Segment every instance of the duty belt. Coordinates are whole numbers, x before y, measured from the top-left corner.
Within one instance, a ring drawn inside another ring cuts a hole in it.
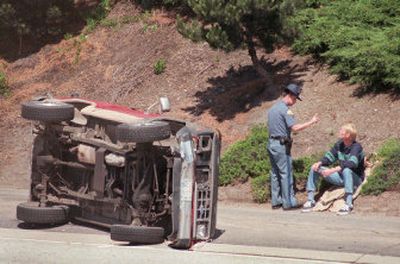
[[[270,136],[271,139],[279,140],[280,144],[285,146],[286,152],[287,155],[291,155],[292,139],[290,137],[278,136]]]
[[[284,140],[291,139],[289,137],[281,136],[270,136],[271,139],[279,140],[284,139]]]

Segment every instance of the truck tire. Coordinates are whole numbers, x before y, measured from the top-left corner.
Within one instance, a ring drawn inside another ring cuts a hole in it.
[[[47,207],[39,207],[39,202],[27,202],[18,204],[16,213],[17,215],[17,219],[22,221],[26,223],[35,224],[60,224],[65,223],[69,221],[69,212],[70,210],[68,206],[59,205],[55,206]]]
[[[140,244],[156,244],[164,242],[164,228],[160,227],[135,226],[130,225],[112,225],[110,232],[112,240],[118,241],[122,241]]]
[[[21,112],[21,116],[26,119],[31,120],[47,122],[55,122],[68,121],[74,119],[74,109],[73,105],[57,101],[29,101],[22,104]]]
[[[124,142],[129,142],[144,143],[156,141],[166,139],[170,137],[171,132],[169,123],[161,121],[144,121],[146,122],[127,124],[121,124],[117,126],[116,132],[117,136],[117,140]]]

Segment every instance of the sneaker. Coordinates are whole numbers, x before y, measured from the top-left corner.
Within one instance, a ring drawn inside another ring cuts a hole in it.
[[[346,204],[336,213],[339,215],[346,215],[350,214],[350,213],[352,210],[353,209],[352,206],[350,206]]]
[[[311,212],[315,206],[315,202],[314,201],[310,201],[310,200],[306,202],[303,206],[302,212]]]

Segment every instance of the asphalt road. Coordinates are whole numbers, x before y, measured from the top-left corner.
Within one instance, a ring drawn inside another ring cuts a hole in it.
[[[17,204],[27,200],[28,194],[26,190],[0,189],[0,262],[14,262],[9,252],[14,252],[13,257],[18,256],[17,262],[25,262],[26,248],[33,252],[40,249],[46,247],[46,252],[41,255],[42,260],[56,256],[56,252],[69,252],[64,260],[76,257],[84,259],[92,254],[92,260],[97,263],[96,258],[100,260],[104,253],[96,253],[99,248],[107,248],[107,252],[118,259],[126,254],[127,249],[133,248],[138,255],[137,260],[141,259],[145,261],[149,254],[157,258],[165,254],[166,258],[172,260],[178,256],[184,264],[186,260],[196,260],[195,263],[271,263],[317,263],[322,260],[337,261],[341,263],[358,263],[363,257],[372,256],[380,256],[395,257],[391,263],[399,263],[400,258],[400,218],[396,217],[372,216],[366,216],[354,214],[343,217],[328,213],[302,213],[298,211],[273,211],[267,208],[250,205],[229,205],[221,203],[218,206],[218,235],[213,242],[199,244],[194,247],[192,252],[199,253],[194,255],[188,252],[170,250],[166,245],[124,247],[111,241],[107,231],[94,228],[71,224],[37,230],[27,230],[15,217],[15,209]],[[360,263],[390,263],[388,259],[380,261],[364,261]],[[209,256],[215,256],[212,262],[202,262],[203,258],[207,260]],[[9,259],[2,259],[1,255],[6,256],[8,252]],[[79,252],[85,248],[88,255]],[[158,250],[164,254],[158,255]],[[222,262],[221,255],[226,261]]]
[[[232,244],[306,249],[330,251],[351,252],[396,256],[400,256],[400,217],[369,216],[353,214],[345,216],[339,216],[333,213],[326,212],[322,213],[301,213],[301,211],[276,211],[251,207],[226,207],[222,205],[218,211],[218,227],[226,231],[214,242]]]

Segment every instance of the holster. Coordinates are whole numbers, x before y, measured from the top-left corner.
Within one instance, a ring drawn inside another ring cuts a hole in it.
[[[279,140],[281,145],[285,145],[286,154],[289,155],[291,155],[291,151],[292,145],[293,140],[290,138],[286,138],[287,137],[283,138],[279,138],[281,139]]]

